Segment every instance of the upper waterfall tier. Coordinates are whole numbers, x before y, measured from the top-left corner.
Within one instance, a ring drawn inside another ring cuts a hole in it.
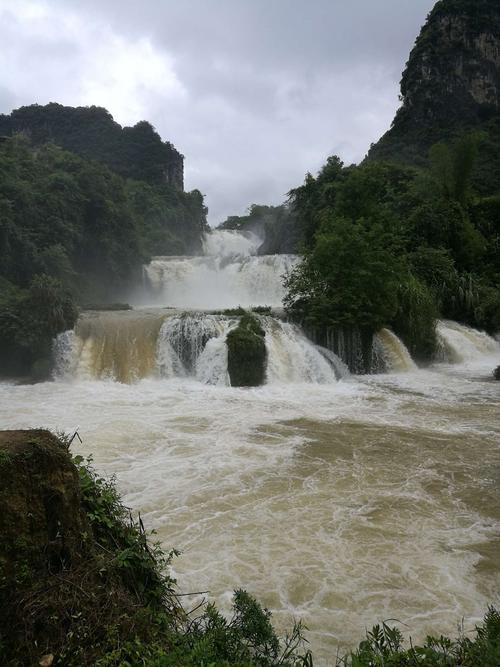
[[[299,260],[295,255],[275,255],[257,256],[256,253],[261,241],[256,235],[224,230],[216,230],[206,236],[204,242],[204,256],[190,257],[156,257],[144,268],[145,278],[145,294],[142,298],[144,303],[186,309],[200,309],[209,310],[242,307],[263,306],[282,307],[284,295],[283,277]]]

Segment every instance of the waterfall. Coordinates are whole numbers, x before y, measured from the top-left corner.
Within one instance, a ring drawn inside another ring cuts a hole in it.
[[[226,257],[232,257],[256,255],[259,247],[262,243],[262,239],[255,234],[251,233],[246,233],[230,230],[214,230],[204,235],[203,243],[203,251],[205,256]]]
[[[178,377],[191,377],[205,384],[228,385],[226,335],[238,324],[239,318],[222,314],[191,312],[172,313],[159,310],[86,313],[80,317],[74,332],[70,331],[59,335],[54,344],[55,367],[54,376],[58,379],[74,377],[81,379],[109,379],[129,383],[147,377],[169,378]],[[266,315],[259,318],[266,333],[267,363],[267,383],[295,382],[330,383],[348,374],[348,369],[334,353],[311,342],[297,326]]]
[[[75,334],[73,330],[68,330],[57,335],[53,343],[52,353],[53,361],[53,375],[55,379],[61,379],[73,377],[76,371],[77,355],[76,348],[77,342]]]
[[[240,307],[264,306],[281,307],[285,295],[281,278],[297,263],[297,257],[290,255],[251,256],[237,255],[228,257],[155,257],[145,270],[152,291],[144,298],[150,303],[177,308],[213,310]]]
[[[372,365],[376,368],[378,367],[385,371],[394,372],[407,372],[418,369],[408,350],[401,340],[389,329],[383,328],[374,335],[373,342],[373,358]]]
[[[357,373],[365,373],[369,360],[364,360],[362,338],[359,328],[353,327],[336,327],[316,328],[305,325],[302,328],[307,337],[323,349],[333,353],[337,359],[341,360],[344,365],[350,372]]]
[[[214,230],[206,235],[203,243],[204,255],[195,257],[179,256],[156,257],[144,268],[145,278],[145,293],[142,298],[142,303],[152,304],[184,309],[210,310],[258,306],[282,307],[284,295],[283,276],[299,261],[296,255],[255,255],[262,240],[254,234],[225,230]]]
[[[207,384],[229,384],[227,373],[227,350],[225,342],[226,336],[230,329],[237,325],[237,321],[223,316],[205,313],[184,313],[178,316],[171,316],[164,321],[159,333],[157,347],[157,363],[158,373],[161,377],[186,376],[193,376]]]
[[[57,337],[54,347],[56,377],[76,377],[80,379],[111,379],[127,383],[149,376],[154,373],[156,366],[156,349],[158,336],[165,314],[164,312],[119,311],[113,312],[85,312],[78,320],[74,332],[65,332]]]
[[[298,326],[268,317],[260,317],[261,322],[266,334],[267,362],[267,383],[331,383],[349,373],[347,367],[333,352],[315,345],[307,338]]]
[[[437,360],[450,363],[461,363],[476,360],[486,355],[491,355],[500,352],[500,343],[486,333],[458,323],[453,321],[444,320],[437,323],[436,330],[438,341],[438,352],[436,356]]]

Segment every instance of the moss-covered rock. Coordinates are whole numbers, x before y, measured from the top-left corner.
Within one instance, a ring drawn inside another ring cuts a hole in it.
[[[238,326],[229,333],[226,340],[228,351],[228,370],[230,378],[231,386],[243,387],[258,386],[262,385],[265,381],[267,357],[267,352],[265,342],[265,333],[257,317],[249,313],[245,313],[241,318]]]
[[[497,366],[493,372],[493,376],[495,380],[500,381],[500,366]]]

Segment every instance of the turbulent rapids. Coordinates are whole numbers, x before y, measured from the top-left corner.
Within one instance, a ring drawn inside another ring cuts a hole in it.
[[[174,573],[183,592],[207,590],[220,608],[227,611],[233,588],[245,587],[271,609],[279,630],[289,627],[293,619],[303,619],[318,664],[330,664],[338,646],[352,646],[374,622],[396,617],[409,626],[415,641],[434,631],[454,634],[463,616],[467,632],[500,595],[500,512],[497,493],[500,476],[500,393],[490,373],[500,362],[500,344],[490,336],[452,321],[437,322],[439,352],[433,365],[418,369],[402,342],[387,328],[373,336],[371,376],[349,373],[347,366],[355,367],[362,350],[360,334],[331,329],[318,346],[312,334],[281,318],[282,274],[297,261],[293,256],[260,257],[258,238],[225,232],[207,237],[204,257],[158,258],[144,269],[144,282],[132,311],[83,312],[74,330],[60,335],[55,343],[56,381],[31,385],[0,384],[0,418],[5,428],[42,426],[71,433],[78,424],[84,445],[74,442],[74,451],[93,456],[98,469],[115,475],[126,504],[140,511],[147,526],[155,529],[166,548],[178,547],[183,554],[174,561]],[[229,387],[226,335],[238,324],[239,314],[221,312],[225,307],[272,306],[275,310],[257,315],[265,334],[267,357],[265,386],[247,390]]]

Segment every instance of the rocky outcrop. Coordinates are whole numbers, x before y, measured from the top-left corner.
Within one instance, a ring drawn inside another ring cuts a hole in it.
[[[431,12],[412,50],[401,81],[401,93],[402,105],[396,115],[391,128],[369,152],[369,158],[382,159],[388,158],[408,162],[417,162],[426,155],[429,147],[436,141],[453,137],[465,129],[473,128],[499,115],[500,111],[500,5],[497,0],[440,0]]]

